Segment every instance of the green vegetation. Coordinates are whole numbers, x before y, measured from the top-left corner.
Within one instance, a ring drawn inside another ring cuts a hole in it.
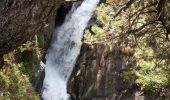
[[[18,64],[9,64],[12,62],[8,62],[8,65],[3,66],[7,68],[3,68],[0,72],[0,79],[1,77],[0,84],[0,89],[1,87],[0,94],[0,99],[3,100],[11,100],[9,99],[14,100],[38,100],[38,97],[34,90],[31,86],[31,85],[27,76],[22,73],[19,69],[21,66]],[[26,98],[28,99],[25,99]]]
[[[169,59],[164,56],[165,55],[159,54],[158,50],[149,43],[148,42],[146,36],[142,38],[142,41],[138,42],[138,46],[135,48],[135,52],[136,51],[134,55],[131,59],[130,62],[132,66],[131,73],[133,73],[137,76],[136,83],[137,84],[143,89],[146,91],[149,91],[149,93],[153,94],[157,92],[162,90],[163,89],[168,85],[170,81],[170,77],[169,73],[170,68]],[[129,77],[131,77],[130,75]],[[166,58],[163,58],[164,57]]]
[[[142,0],[144,1],[138,0],[107,0],[107,3],[102,4],[96,9],[96,13],[97,19],[95,24],[85,31],[84,35],[85,39],[85,42],[92,44],[95,43],[105,43],[111,46],[116,49],[121,47],[122,48],[129,48],[133,50],[133,55],[129,55],[129,59],[127,62],[129,70],[122,73],[122,77],[126,80],[133,79],[135,80],[135,84],[140,87],[142,91],[146,92],[152,95],[161,93],[166,87],[170,85],[170,48],[170,44],[168,35],[168,31],[166,27],[163,23],[165,23],[158,15],[160,8],[158,10],[157,6],[161,3],[154,0]],[[165,18],[169,16],[166,11]],[[164,5],[164,8],[169,7]],[[164,12],[163,8],[161,12]]]
[[[170,28],[170,2],[167,0],[106,0],[106,3],[102,3],[96,10],[96,20],[94,24],[89,29],[85,30],[84,37],[84,42],[92,44],[95,43],[101,43],[109,45],[116,50],[121,49],[120,51],[112,53],[115,57],[122,53],[126,54],[129,59],[127,62],[128,70],[122,72],[122,77],[126,82],[130,79],[135,81],[135,85],[139,87],[141,91],[146,92],[151,95],[160,94],[164,94],[165,90],[170,84],[170,44],[169,40]],[[36,66],[41,55],[45,46],[45,36],[41,35],[35,36],[34,40],[23,45],[8,54],[4,55],[3,59],[0,59],[0,100],[37,100],[39,99],[30,82],[33,78],[33,74],[36,69]]]
[[[23,45],[17,49],[13,51],[8,54],[4,55],[3,60],[4,58],[4,65],[1,67],[0,72],[0,100],[39,100],[39,98],[37,94],[32,86],[30,82],[32,81],[34,72],[35,72],[37,64],[38,64],[38,59],[40,56],[41,49],[38,47],[38,43],[36,37],[33,41]]]

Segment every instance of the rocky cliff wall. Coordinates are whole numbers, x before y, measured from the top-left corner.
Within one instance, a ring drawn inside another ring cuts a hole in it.
[[[126,89],[124,88],[130,87],[130,84],[125,84],[120,76],[121,72],[126,69],[125,63],[126,57],[122,54],[121,53],[116,51],[107,45],[101,44],[96,44],[92,45],[84,44],[82,47],[81,53],[75,67],[75,69],[70,80],[69,87],[69,91],[75,100],[116,100],[116,97],[117,99],[121,92],[122,91]]]
[[[152,96],[139,89],[141,88],[137,86],[134,79],[125,80],[122,76],[123,72],[128,71],[129,67],[127,65],[128,58],[127,54],[126,54],[120,50],[115,48],[111,48],[110,46],[103,44],[95,44],[91,45],[87,44],[83,44],[80,54],[69,82],[68,85],[68,91],[71,95],[73,99],[74,100],[169,100],[169,98],[168,94],[166,94],[167,96],[163,98],[158,95]]]
[[[27,41],[32,39],[33,38],[35,34],[45,33],[45,39],[46,37],[48,41],[54,28],[54,22],[56,14],[57,9],[61,6],[60,5],[64,0],[19,0],[1,0],[0,3],[0,49],[0,55],[2,55],[9,52],[10,51],[21,45]]]

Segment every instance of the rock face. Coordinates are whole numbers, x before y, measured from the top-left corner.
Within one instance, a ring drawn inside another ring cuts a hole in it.
[[[57,9],[61,6],[59,5],[65,0],[1,0],[0,3],[0,49],[0,55],[2,55],[12,50],[29,40],[36,34],[42,33],[45,32],[45,38],[47,38],[46,40],[50,40],[48,38],[50,38],[54,27],[55,18]]]
[[[83,44],[81,51],[81,53],[79,57],[72,75],[68,84],[68,91],[71,95],[72,96],[72,100],[169,100],[167,96],[166,98],[168,99],[161,99],[161,97],[157,96],[150,96],[147,94],[145,94],[141,91],[138,89],[140,88],[135,85],[134,79],[129,79],[128,81],[124,81],[124,80],[121,76],[123,71],[129,70],[128,69],[128,65],[127,67],[126,62],[128,58],[123,52],[114,48],[110,48],[108,45],[100,44],[89,45],[87,44]]]
[[[68,90],[71,94],[74,99],[75,100],[115,100],[119,98],[123,98],[124,97],[120,97],[122,92],[126,90],[127,88],[132,86],[131,84],[127,84],[123,82],[120,76],[121,72],[126,69],[125,64],[126,57],[108,46],[103,44],[99,44],[91,45],[84,44],[82,48],[81,53],[77,62],[69,83],[69,88]]]

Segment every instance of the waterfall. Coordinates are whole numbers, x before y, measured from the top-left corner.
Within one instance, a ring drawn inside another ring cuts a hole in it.
[[[43,84],[42,98],[45,100],[69,100],[69,94],[67,94],[67,82],[73,69],[78,55],[79,55],[81,46],[81,42],[83,34],[83,32],[88,23],[88,22],[92,15],[99,1],[100,0],[84,0],[82,4],[77,8],[73,7],[69,14],[67,15],[65,20],[63,24],[55,30],[51,45],[46,56],[47,62],[46,60],[45,71],[45,78]]]

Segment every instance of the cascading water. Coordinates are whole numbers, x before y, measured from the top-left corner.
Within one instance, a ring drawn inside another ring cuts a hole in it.
[[[81,41],[83,34],[83,32],[88,23],[88,22],[92,15],[99,1],[100,0],[86,0],[76,9],[73,5],[73,7],[71,11],[67,16],[64,22],[60,27],[55,30],[54,35],[51,46],[48,51],[46,58],[47,59],[45,67],[45,78],[43,83],[43,87],[42,98],[45,100],[69,100],[69,94],[67,94],[67,82],[74,67],[77,57],[79,54],[81,46]]]

